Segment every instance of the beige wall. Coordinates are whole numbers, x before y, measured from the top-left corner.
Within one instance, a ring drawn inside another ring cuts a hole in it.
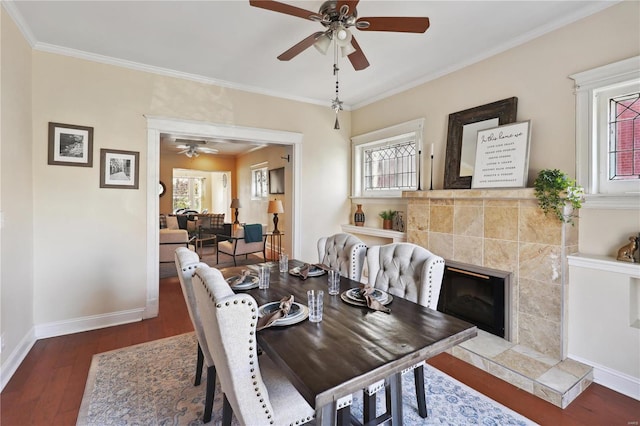
[[[146,280],[145,264],[147,251],[145,234],[147,221],[146,190],[146,115],[291,131],[303,133],[301,196],[302,258],[315,259],[315,241],[322,235],[339,229],[335,217],[345,218],[348,214],[348,166],[350,122],[348,116],[343,119],[341,132],[333,131],[331,108],[273,98],[46,53],[35,51],[33,55],[33,85],[34,95],[33,116],[34,182],[35,216],[34,261],[35,287],[34,307],[36,324],[49,324],[74,318],[138,309],[145,306]],[[94,127],[94,168],[83,168],[46,166],[46,133],[49,120]],[[141,152],[140,190],[99,189],[98,184],[99,148],[127,149]],[[338,166],[334,169],[323,166],[332,162]]]
[[[273,231],[273,215],[267,213],[268,201],[275,199],[282,200],[285,213],[278,215],[278,229],[285,233],[282,239],[282,250],[287,253],[291,253],[291,219],[292,211],[293,170],[292,165],[280,157],[291,154],[291,147],[285,146],[273,146],[258,150],[239,157],[237,164],[237,195],[243,206],[239,211],[239,221],[243,223],[259,223],[267,225],[267,231]],[[285,168],[285,194],[269,194],[265,200],[251,200],[251,167],[260,164],[268,169]],[[304,239],[305,259],[312,261],[318,256],[312,257],[312,253],[305,254],[311,249]]]
[[[529,173],[529,187],[542,168],[558,168],[575,177],[575,99],[572,81],[568,75],[640,54],[640,2],[627,1],[500,54],[400,94],[361,108],[352,112],[352,134],[356,135],[425,116],[424,145],[435,143],[434,168],[434,189],[443,189],[448,118],[451,113],[512,96],[518,97],[518,120],[531,120],[531,141]],[[583,209],[579,214],[586,219],[580,229],[580,251],[595,254],[609,254],[618,240],[624,243],[629,229],[640,229],[640,216],[637,210],[619,211],[615,213],[616,221],[608,221],[608,227],[599,222],[604,213]],[[424,155],[423,168],[426,177],[429,172],[429,163]]]
[[[1,128],[0,137],[0,205],[3,223],[0,232],[0,251],[1,255],[0,282],[1,305],[0,310],[0,331],[4,345],[0,361],[4,373],[7,360],[19,357],[18,353],[26,350],[25,343],[34,323],[33,310],[34,285],[33,278],[33,215],[32,154],[31,75],[32,69],[31,50],[6,12],[0,7],[1,72],[0,117]],[[7,375],[2,374],[2,384],[4,385]],[[46,139],[41,143],[46,147]]]

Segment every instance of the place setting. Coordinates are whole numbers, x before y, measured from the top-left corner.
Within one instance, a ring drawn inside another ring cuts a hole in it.
[[[257,288],[259,285],[259,276],[255,274],[250,270],[246,269],[241,271],[239,275],[236,275],[226,278],[226,281],[233,290],[247,290]]]
[[[279,301],[270,302],[260,306],[258,309],[258,315],[259,317],[256,329],[259,331],[265,328],[273,326],[286,326],[300,323],[309,317],[309,308],[302,304],[294,301],[294,295],[284,297]]]
[[[345,303],[356,306],[367,307],[370,309],[387,313],[391,313],[391,309],[386,306],[392,302],[394,298],[390,294],[379,289],[374,288],[369,285],[363,285],[358,288],[352,288],[345,291],[340,295],[341,298]]]
[[[304,280],[310,277],[316,277],[321,276],[325,274],[329,268],[324,265],[320,264],[314,264],[306,263],[302,266],[298,267],[294,267],[289,270],[290,274],[301,278]]]

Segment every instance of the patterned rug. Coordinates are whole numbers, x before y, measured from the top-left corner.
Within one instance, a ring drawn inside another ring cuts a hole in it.
[[[215,250],[212,246],[206,246],[202,252],[201,261],[212,267],[219,268],[234,266],[233,257],[222,252],[217,260]],[[159,279],[176,276],[177,274],[175,263],[161,263],[159,266]],[[262,254],[249,254],[246,260],[244,256],[238,256],[236,260],[237,265],[244,265],[259,262],[264,262]]]
[[[193,386],[196,356],[196,340],[193,332],[95,355],[92,361],[76,425],[201,425],[206,382],[204,378],[199,386]],[[413,374],[404,374],[403,382],[404,425],[534,425],[534,423],[450,377],[427,365],[425,369],[425,378],[429,419],[423,419],[418,416],[413,378]],[[216,391],[212,421],[210,425],[220,426],[222,417],[222,396],[218,385]],[[360,396],[355,396],[352,411],[361,421],[362,403]],[[378,403],[383,404],[383,392],[379,392]],[[234,425],[238,424],[234,418]]]

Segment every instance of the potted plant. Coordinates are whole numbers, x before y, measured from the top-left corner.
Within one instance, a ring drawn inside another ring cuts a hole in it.
[[[584,191],[582,187],[578,186],[575,180],[570,178],[563,172],[557,169],[544,169],[539,172],[537,177],[534,182],[535,197],[536,195],[539,205],[545,215],[552,214],[562,222],[574,224],[573,219],[577,211],[582,205]]]
[[[379,215],[383,220],[383,229],[392,229],[392,222],[393,218],[397,211],[393,210],[387,210],[379,213]]]

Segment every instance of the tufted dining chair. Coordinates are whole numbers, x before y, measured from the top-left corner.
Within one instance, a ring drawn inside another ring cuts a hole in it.
[[[212,356],[206,343],[201,319],[196,304],[192,283],[192,277],[197,268],[209,266],[201,262],[197,254],[185,247],[181,247],[176,249],[174,254],[176,267],[183,294],[187,307],[190,318],[194,327],[198,343],[197,350],[197,359],[196,372],[194,386],[198,386],[201,382],[203,368],[203,364],[207,364],[207,382],[205,398],[205,406],[203,418],[204,423],[207,423],[211,418],[215,389],[216,375],[216,371]]]
[[[216,268],[198,268],[193,278],[193,282],[197,305],[202,317],[206,339],[211,349],[221,387],[224,394],[223,413],[223,425],[230,425],[232,411],[242,425],[258,426],[263,425],[300,425],[311,421],[315,414],[314,410],[268,357],[265,353],[258,357],[257,349],[256,330],[258,305],[254,298],[247,294],[235,294]]]
[[[389,293],[409,300],[434,310],[437,308],[444,271],[444,259],[432,253],[424,248],[411,243],[394,243],[385,245],[369,247],[367,254],[367,264],[369,272],[369,283],[374,287]],[[424,361],[413,366],[419,415],[423,418],[427,418],[424,384]]]
[[[354,236],[346,233],[339,233],[328,237],[321,237],[317,243],[319,263],[326,265],[332,269],[340,271],[341,275],[356,281],[360,281],[367,251],[367,247],[361,240]]]

